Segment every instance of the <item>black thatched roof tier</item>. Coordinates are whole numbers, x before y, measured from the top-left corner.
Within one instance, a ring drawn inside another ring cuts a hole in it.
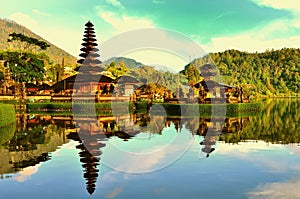
[[[209,89],[218,87],[223,88],[234,88],[236,87],[225,84],[216,82],[211,80],[206,80],[208,81],[203,81],[199,82],[193,86],[196,88],[200,88],[200,86],[204,87],[205,89]]]
[[[210,64],[207,64],[203,65],[201,68],[200,66],[201,75],[204,77],[215,76],[217,75],[216,68],[214,65]]]
[[[100,55],[96,53],[82,53],[78,56],[85,57],[89,57],[87,56],[96,57],[100,57]]]
[[[88,30],[84,31],[84,33],[94,33],[96,32],[91,29],[86,29]]]
[[[205,71],[201,72],[202,77],[208,77],[215,76],[218,74],[215,72],[203,72]]]
[[[86,58],[88,59],[81,59],[77,61],[78,63],[83,64],[85,65],[83,66],[87,66],[98,65],[102,63],[100,60],[96,59],[90,59]]]
[[[89,21],[84,25],[88,27],[93,27],[94,25]]]
[[[84,47],[80,49],[81,51],[86,52],[97,52],[100,50],[98,48],[92,47]]]
[[[79,60],[78,59],[77,63],[81,64],[80,69],[80,71],[89,72],[100,72],[104,70],[98,66],[102,63],[98,58],[101,56],[96,52],[100,51],[95,47],[99,45],[96,42],[96,38],[94,30],[93,25],[89,20],[85,25],[86,27],[84,33],[83,43],[80,45],[84,46],[80,49],[82,52],[79,56],[83,58]],[[77,68],[78,72],[79,68]]]
[[[41,84],[43,85],[39,85],[39,89],[42,90],[51,90],[51,86],[45,83]]]
[[[193,86],[196,88],[200,88],[201,86],[205,88],[209,88],[220,87],[219,83],[211,80],[207,80],[209,81],[203,81],[199,82]]]
[[[94,38],[84,38],[83,41],[88,42],[92,41],[96,41],[96,39]]]
[[[83,36],[86,38],[92,38],[97,36],[94,34],[84,34]]]
[[[31,83],[26,83],[25,86],[27,88],[39,88],[39,86],[35,84]]]
[[[201,67],[200,68],[201,72],[203,70],[215,70],[216,68],[214,65],[210,64],[206,64]]]
[[[85,42],[80,45],[87,47],[88,46],[97,46],[98,44],[97,43]]]
[[[135,84],[140,83],[140,81],[133,77],[129,76],[122,76],[113,81],[116,83],[119,84]]]
[[[50,87],[54,90],[57,90],[72,89],[75,82],[76,80],[76,83],[83,83],[96,82],[105,83],[109,83],[113,82],[113,79],[107,76],[99,74],[87,74],[83,73],[85,74],[79,74],[71,76],[65,79],[58,82]]]
[[[104,69],[99,66],[87,65],[83,66],[85,67],[78,66],[80,67],[75,68],[75,71],[79,71],[83,73],[89,73],[98,72],[102,72]]]

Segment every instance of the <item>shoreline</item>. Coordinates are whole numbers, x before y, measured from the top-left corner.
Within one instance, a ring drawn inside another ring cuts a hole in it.
[[[215,116],[230,117],[249,116],[254,115],[260,112],[262,106],[260,102],[248,103],[226,104],[183,104],[161,103],[153,103],[152,108],[148,111],[146,103],[116,103],[112,105],[111,103],[89,104],[56,103],[27,103],[26,108],[27,113],[36,114],[70,115],[74,115],[74,110],[76,115],[91,115],[96,114],[97,116],[112,115],[122,115],[123,113],[127,113],[131,114],[136,113],[142,113],[146,114],[150,112],[153,115],[182,116],[202,116],[206,117]]]

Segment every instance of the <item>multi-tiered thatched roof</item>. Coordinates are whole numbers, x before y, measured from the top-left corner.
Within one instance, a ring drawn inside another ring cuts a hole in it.
[[[85,25],[85,28],[83,41],[82,46],[84,46],[80,49],[82,52],[79,56],[82,58],[77,62],[82,65],[77,70],[83,73],[89,72],[90,73],[100,72],[104,70],[104,69],[100,67],[101,62],[102,63],[99,59],[100,55],[98,54],[99,50],[97,47],[98,45],[96,42],[96,37],[93,25],[89,20]]]

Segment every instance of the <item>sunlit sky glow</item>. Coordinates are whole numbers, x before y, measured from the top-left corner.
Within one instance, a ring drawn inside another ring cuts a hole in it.
[[[143,0],[139,1],[127,0],[66,0],[62,1],[58,0],[30,0],[26,1],[10,0],[1,3],[0,12],[2,18],[9,18],[27,27],[37,34],[75,56],[78,56],[82,38],[84,25],[89,19],[93,22],[97,34],[98,44],[110,38],[123,32],[140,28],[151,27],[164,28],[177,31],[184,34],[200,44],[206,52],[214,52],[223,51],[227,49],[235,49],[252,52],[256,51],[260,52],[270,48],[279,49],[285,47],[300,47],[300,3],[296,0],[216,0],[212,1],[202,0]],[[131,58],[137,58],[142,62],[148,62],[149,57],[138,56],[131,53]],[[171,65],[176,63],[167,57],[163,62],[157,63],[163,65],[169,64]]]

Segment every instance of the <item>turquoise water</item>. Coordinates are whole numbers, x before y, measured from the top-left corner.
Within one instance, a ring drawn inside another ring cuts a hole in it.
[[[10,134],[6,132],[10,141],[3,144],[0,149],[0,172],[1,176],[0,185],[1,193],[0,198],[136,198],[217,198],[254,198],[300,198],[298,190],[300,186],[300,148],[298,143],[300,138],[299,121],[299,101],[282,100],[280,101],[265,101],[263,111],[256,116],[241,118],[232,118],[211,120],[206,118],[166,118],[158,116],[140,115],[129,115],[115,118],[111,117],[98,117],[96,124],[91,123],[92,118],[79,118],[74,122],[73,118],[48,116],[18,115],[16,128],[7,128],[16,130]]]

